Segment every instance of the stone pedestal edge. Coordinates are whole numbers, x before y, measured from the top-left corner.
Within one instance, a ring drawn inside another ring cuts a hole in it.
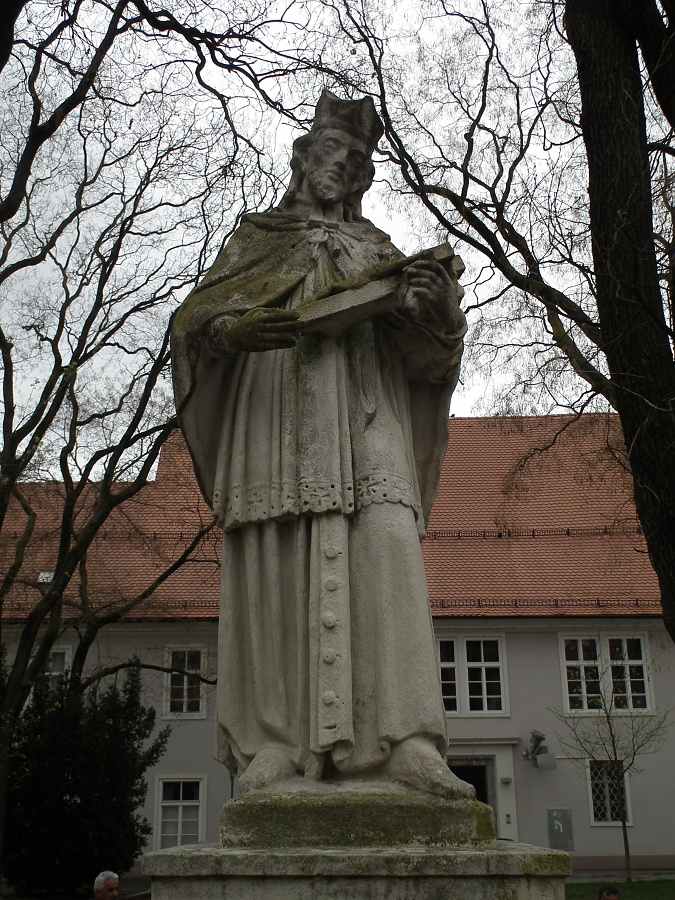
[[[228,849],[209,845],[196,845],[150,853],[144,859],[144,873],[151,876],[152,900],[317,900],[441,900],[564,900],[564,879],[571,869],[569,854],[521,845],[496,841],[480,848],[390,848],[357,850],[352,848],[263,850]]]
[[[495,841],[479,848],[375,848],[358,850],[350,848],[316,849],[312,848],[247,850],[222,848],[214,844],[198,844],[146,854],[143,859],[143,873],[154,878],[176,877],[251,877],[258,878],[281,877],[396,877],[445,876],[461,875],[471,877],[495,876],[557,876],[563,878],[571,873],[571,859],[568,853],[504,841]]]

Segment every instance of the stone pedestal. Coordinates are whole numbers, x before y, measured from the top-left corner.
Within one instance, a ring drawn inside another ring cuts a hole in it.
[[[208,845],[196,845],[148,854],[144,860],[144,872],[152,878],[152,900],[564,900],[564,877],[572,870],[568,854],[513,843],[495,841],[489,847],[461,848],[333,849],[237,850]]]
[[[570,857],[565,853],[495,840],[491,809],[477,802],[447,800],[392,784],[317,784],[312,790],[287,788],[283,792],[261,791],[230,801],[223,809],[220,846],[202,844],[151,853],[144,857],[144,872],[152,878],[152,900],[408,900],[564,900],[564,879],[571,871]]]

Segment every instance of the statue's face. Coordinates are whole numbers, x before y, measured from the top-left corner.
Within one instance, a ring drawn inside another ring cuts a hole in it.
[[[311,145],[304,164],[304,169],[309,191],[316,200],[324,206],[341,203],[350,194],[360,189],[365,189],[368,177],[367,165],[370,158],[365,143],[358,138],[342,130],[329,128],[319,131]]]

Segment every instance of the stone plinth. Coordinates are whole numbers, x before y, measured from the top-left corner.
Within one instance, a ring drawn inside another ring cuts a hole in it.
[[[570,857],[565,853],[495,840],[492,809],[476,801],[446,799],[386,781],[309,782],[300,778],[277,790],[265,789],[230,801],[224,806],[221,822],[221,845],[194,845],[145,855],[144,872],[152,878],[152,900],[387,900],[564,900],[564,877],[571,872]]]
[[[568,854],[507,842],[494,841],[483,847],[367,849],[342,848],[330,849],[232,849],[203,844],[152,853],[144,857],[144,872],[152,878],[152,900],[508,900],[564,900],[564,877],[572,870]]]
[[[446,799],[411,789],[394,782],[348,780],[344,781],[308,782],[302,778],[285,783],[283,790],[269,789],[241,796],[225,804],[221,815],[220,845],[229,848],[287,849],[305,847],[317,849],[428,846],[464,846],[495,838],[493,811],[489,806],[475,801]]]

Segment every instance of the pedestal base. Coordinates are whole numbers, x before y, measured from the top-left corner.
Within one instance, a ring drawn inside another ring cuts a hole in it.
[[[564,877],[572,871],[569,854],[508,842],[495,841],[484,847],[466,848],[327,849],[246,850],[221,848],[214,845],[195,845],[152,853],[144,857],[144,872],[152,878],[152,900],[316,900],[479,900],[564,900]]]
[[[221,816],[220,845],[225,848],[289,849],[294,848],[330,849],[346,847],[355,849],[440,846],[451,847],[472,845],[496,838],[492,808],[482,803],[461,799],[452,800],[415,790],[393,782],[346,780],[342,782],[308,782],[304,778],[285,783],[281,788],[263,790],[240,796],[224,805]]]

